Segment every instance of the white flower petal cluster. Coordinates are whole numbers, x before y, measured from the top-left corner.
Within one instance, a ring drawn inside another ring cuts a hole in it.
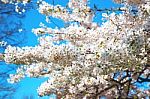
[[[39,12],[42,14],[44,14],[48,16],[51,16],[62,19],[66,21],[68,21],[69,17],[69,14],[65,8],[59,5],[53,6],[55,5],[51,5],[45,2],[46,1],[41,1],[43,2],[39,5]]]
[[[0,41],[0,46],[2,46],[2,47],[7,45],[7,42],[3,41]]]
[[[1,0],[2,2],[6,4],[11,3],[9,4],[20,3],[20,2],[24,4],[25,4],[31,1],[29,0]]]
[[[24,73],[24,69],[23,68],[25,67],[21,66],[23,67],[18,68],[16,72],[16,74],[10,74],[10,79],[8,79],[9,84],[10,83],[14,83],[18,82],[23,78],[25,77]]]
[[[39,11],[41,14],[45,14],[46,16],[50,16],[64,20],[65,22],[70,21],[76,21],[85,23],[89,23],[90,24],[92,20],[93,16],[93,13],[91,12],[89,7],[87,5],[86,7],[86,2],[82,2],[85,0],[70,0],[68,4],[68,7],[72,10],[69,10],[59,5],[53,6],[55,5],[51,5],[45,2],[46,1],[41,1],[43,2],[39,4]]]
[[[36,62],[34,63],[41,62],[52,62],[59,63],[59,64],[63,63],[67,65],[69,61],[76,59],[77,51],[76,53],[76,48],[71,45],[71,44],[59,46],[59,45],[56,46],[51,44],[43,45],[42,47],[42,44],[46,43],[46,41],[44,42],[40,42],[42,43],[41,46],[31,47],[22,47],[24,48],[14,47],[8,46],[6,50],[5,51],[5,59],[4,57],[5,62],[9,63],[22,64],[30,64]],[[62,59],[64,60],[61,60]]]
[[[135,4],[140,4],[146,1],[149,1],[147,0],[113,0],[118,3],[122,3]]]

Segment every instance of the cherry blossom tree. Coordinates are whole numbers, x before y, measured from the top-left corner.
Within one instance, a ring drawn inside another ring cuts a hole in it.
[[[44,96],[52,94],[56,94],[58,99],[99,99],[100,97],[113,98],[144,98],[150,96],[150,89],[148,88],[141,89],[137,84],[141,84],[147,81],[147,86],[150,86],[150,27],[150,0],[113,0],[117,3],[124,5],[120,8],[108,9],[100,9],[96,7],[92,8],[88,5],[89,0],[69,0],[67,7],[64,7],[60,5],[53,5],[49,4],[44,1],[38,1],[39,8],[38,9],[39,13],[43,14],[48,17],[51,16],[63,20],[68,26],[61,28],[51,28],[43,25],[39,28],[33,29],[33,31],[39,38],[39,45],[32,47],[17,47],[9,46],[5,49],[5,53],[1,54],[1,59],[10,64],[14,64],[23,65],[17,68],[16,74],[11,74],[8,81],[11,83],[15,83],[27,76],[30,77],[34,77],[38,78],[43,77],[48,79],[47,81],[43,82],[39,88],[37,89],[39,96]],[[107,11],[111,11],[111,13],[102,13],[102,24],[100,25],[93,21],[96,12],[100,12],[101,11],[105,12]],[[116,11],[121,11],[121,13],[116,13]]]

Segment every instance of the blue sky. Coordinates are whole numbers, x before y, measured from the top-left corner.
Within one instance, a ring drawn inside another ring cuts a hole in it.
[[[39,13],[37,10],[29,10],[31,11],[27,11],[26,16],[26,17],[22,19],[23,27],[26,31],[25,30],[26,36],[26,43],[22,46],[34,46],[38,44],[37,37],[31,32],[32,30],[32,28],[38,28],[40,23],[41,22],[45,24],[50,27],[57,27],[52,23],[46,23],[45,20],[45,16],[40,14]],[[37,90],[37,89],[40,85],[40,84],[46,80],[47,79],[41,78],[42,79],[32,78],[27,78],[26,76],[26,78],[22,80],[22,81],[18,83],[19,87],[16,93],[15,94],[15,95],[14,99],[23,99],[24,96],[30,96],[32,95],[34,99],[49,99],[48,95],[47,97],[41,97],[43,98],[38,97]],[[112,2],[112,0],[91,0],[90,4],[89,4],[92,8],[94,4],[99,8],[106,8],[115,7],[119,5],[114,5]],[[55,4],[59,4],[65,6],[68,1],[69,0],[54,0],[55,2]],[[95,21],[101,23],[101,13],[100,13],[95,17]],[[54,20],[56,24],[59,24],[62,28],[63,26],[63,25],[61,21],[53,18],[53,22]],[[52,3],[52,0],[49,0],[49,3]]]

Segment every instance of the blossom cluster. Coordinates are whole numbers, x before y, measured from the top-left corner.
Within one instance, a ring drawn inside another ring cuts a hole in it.
[[[128,10],[119,14],[112,13],[110,14],[104,13],[102,14],[104,21],[101,26],[94,22],[93,21],[94,13],[87,4],[87,0],[69,0],[68,7],[70,8],[66,8],[59,5],[54,6],[49,4],[44,1],[39,5],[39,12],[46,15],[61,19],[66,22],[70,22],[68,27],[57,29],[59,28],[40,27],[42,28],[33,29],[33,32],[38,36],[39,34],[39,45],[32,47],[23,47],[23,48],[8,46],[5,51],[4,58],[5,62],[10,63],[18,64],[24,65],[18,69],[16,75],[10,75],[10,82],[17,82],[25,76],[34,77],[47,77],[49,78],[46,82],[42,83],[38,90],[39,95],[42,96],[53,94],[54,92],[58,97],[68,99],[85,99],[89,97],[99,96],[99,92],[106,88],[111,84],[108,79],[112,76],[113,73],[120,72],[129,69],[133,71],[140,71],[143,66],[149,62],[149,58],[147,49],[150,49],[150,38],[146,34],[145,29],[148,29],[149,20],[149,10],[150,6],[147,0],[115,0],[116,2],[125,3],[122,1],[125,1],[129,3],[132,2],[136,5],[139,11],[137,16],[132,16]],[[106,92],[107,95],[111,94],[117,96],[118,92],[116,88],[112,88],[112,89]],[[66,41],[68,42],[64,44],[55,44],[58,42],[63,42]],[[145,75],[150,71],[148,70],[144,71]],[[135,80],[131,81],[134,83]],[[147,11],[147,13],[144,12]]]
[[[3,41],[0,41],[0,46],[2,46],[2,47],[7,45],[7,42]]]
[[[29,0],[2,0],[0,1],[6,4],[9,4],[7,3],[11,4],[16,3],[20,3],[20,2],[24,4],[28,3],[29,2],[31,1]]]
[[[83,0],[74,0],[76,1],[70,0],[68,4],[68,7],[71,9],[67,9],[63,7],[60,5],[55,5],[57,6],[51,5],[49,4],[44,1],[42,1],[39,5],[39,9],[38,9],[41,14],[45,14],[46,16],[50,16],[64,20],[65,22],[72,21],[76,21],[86,23],[84,22],[89,23],[91,23],[93,17],[93,13],[91,12],[89,7],[87,5],[86,7],[86,2],[82,2],[85,0],[81,1]]]

